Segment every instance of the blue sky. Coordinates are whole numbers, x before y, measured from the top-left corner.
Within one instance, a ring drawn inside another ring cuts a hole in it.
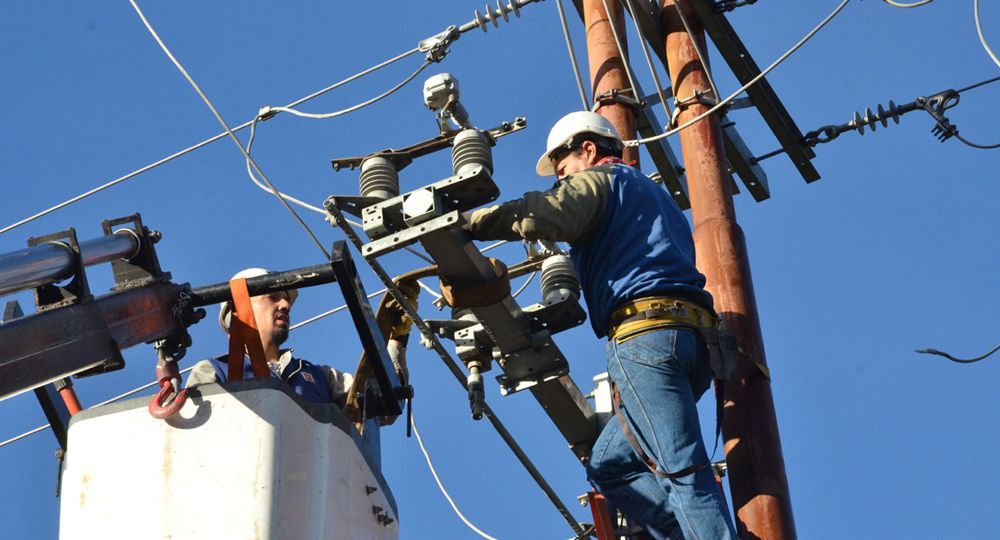
[[[821,181],[806,185],[783,155],[764,162],[773,198],[759,204],[743,193],[735,202],[747,238],[797,528],[801,538],[984,538],[995,529],[989,520],[1000,493],[1000,467],[989,450],[1000,441],[1000,419],[994,400],[999,361],[962,366],[912,352],[927,345],[970,357],[996,345],[999,255],[997,244],[1000,154],[933,139],[931,118],[917,111],[878,133],[849,134],[816,149]],[[147,34],[128,2],[74,3],[11,3],[0,21],[0,102],[4,103],[0,156],[6,189],[0,205],[1,227],[220,132],[213,117]],[[263,105],[282,105],[404,51],[449,25],[467,22],[480,3],[454,0],[433,2],[143,2],[153,25],[232,125],[244,123]],[[321,262],[319,252],[278,202],[249,183],[239,151],[225,139],[47,217],[0,235],[0,253],[23,248],[28,237],[75,227],[82,240],[100,235],[100,220],[141,212],[145,222],[165,235],[157,254],[176,282],[217,283],[247,265],[287,269]],[[901,10],[873,0],[851,2],[839,17],[768,78],[803,132],[848,121],[854,111],[893,100],[899,103],[1000,75],[975,36],[971,1],[935,2],[921,9]],[[461,82],[463,103],[481,128],[525,115],[530,129],[503,139],[494,151],[495,177],[505,199],[548,185],[532,172],[552,122],[580,105],[553,1],[524,7],[521,18],[486,33],[470,32],[452,46],[450,56],[424,73],[452,72]],[[464,393],[432,353],[412,347],[409,362],[416,390],[414,414],[447,487],[468,518],[498,538],[567,538],[571,533],[487,423],[470,421]],[[279,188],[311,203],[357,190],[357,174],[330,170],[329,159],[411,144],[435,134],[433,115],[421,102],[421,78],[381,103],[342,118],[320,121],[282,115],[260,126],[253,155]],[[58,527],[53,437],[47,432],[0,449],[0,516],[5,538],[56,538]],[[400,423],[383,431],[383,466],[400,507],[401,538],[472,538],[437,490],[416,445]],[[588,488],[582,470],[530,394],[502,397],[488,376],[488,400],[581,522],[591,518],[574,500]],[[831,11],[838,2],[771,0],[737,10],[729,18],[760,65],[768,65]],[[290,342],[302,357],[351,370],[358,357],[348,316],[336,315],[294,332]],[[1000,142],[999,84],[967,93],[948,115],[967,139],[986,144]],[[143,345],[126,351],[126,370],[77,382],[80,399],[89,405],[153,380],[154,350]],[[309,112],[328,112],[365,100],[398,82],[420,64],[416,56],[300,107]],[[585,325],[557,337],[579,386],[588,392],[592,376],[603,370],[602,345]],[[0,402],[0,440],[45,423],[31,394]],[[401,173],[404,190],[449,176],[450,155],[442,153],[419,160]],[[730,113],[751,150],[762,155],[778,146],[754,110]],[[342,303],[335,285],[303,291],[292,316],[299,321]],[[222,336],[209,319],[192,328],[194,345],[183,365],[226,350]],[[984,3],[982,18],[995,49],[1000,47],[1000,6]],[[719,88],[726,95],[739,86],[713,50]],[[342,237],[318,216],[304,215],[326,245]],[[421,265],[412,255],[398,254],[384,260],[392,274]],[[647,92],[654,87],[633,34],[633,64]],[[95,292],[112,284],[107,266],[88,271]],[[582,26],[567,5],[578,54],[585,58]],[[703,432],[713,433],[712,402],[701,402]],[[520,259],[519,246],[497,250],[509,263]],[[370,271],[361,268],[368,290],[381,288]],[[249,221],[251,234],[229,234],[239,221]],[[529,285],[522,304],[538,301],[538,288]],[[423,314],[437,314],[425,297]]]

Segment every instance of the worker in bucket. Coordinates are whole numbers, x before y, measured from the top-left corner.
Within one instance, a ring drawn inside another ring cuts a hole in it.
[[[353,377],[329,366],[315,364],[293,356],[293,350],[280,348],[287,339],[290,331],[290,318],[291,308],[298,296],[298,290],[290,289],[251,297],[250,302],[271,376],[278,378],[287,383],[293,391],[312,403],[335,403],[343,407]],[[227,380],[227,355],[206,359],[195,364],[187,383],[189,387],[207,383],[223,382]],[[233,314],[233,303],[229,301],[220,304],[219,323],[223,331],[228,335]],[[232,279],[259,277],[271,272],[260,268],[248,268],[234,275]],[[253,378],[249,357],[244,357],[244,378]]]
[[[713,375],[703,330],[718,326],[711,295],[704,290],[705,278],[696,268],[692,233],[684,214],[664,189],[621,159],[623,144],[611,122],[596,113],[585,111],[567,114],[550,130],[545,151],[535,165],[539,176],[556,176],[557,182],[549,191],[525,193],[522,198],[466,214],[468,231],[478,240],[543,240],[568,242],[596,336],[608,338],[605,350],[609,375],[613,383],[616,413],[598,437],[587,464],[588,477],[612,504],[656,538],[734,539],[736,535],[700,432],[696,403],[710,385]]]

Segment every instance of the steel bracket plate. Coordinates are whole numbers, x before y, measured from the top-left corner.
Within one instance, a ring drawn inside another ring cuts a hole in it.
[[[496,378],[500,386],[500,391],[503,396],[507,396],[559,378],[568,374],[568,369],[562,369],[551,372],[545,373],[528,378],[528,377],[518,379],[510,377],[506,375],[499,375]]]
[[[439,231],[448,229],[459,225],[461,217],[459,211],[455,210],[444,215],[425,222],[366,244],[363,247],[362,255],[366,258],[380,257],[385,254],[410,245],[420,240],[424,236]]]
[[[523,311],[528,318],[530,326],[533,332],[547,331],[552,335],[577,326],[585,322],[587,317],[585,312],[574,295],[564,294],[560,301],[549,304],[536,304],[524,307]]]
[[[811,162],[815,155],[811,148],[803,144],[803,135],[767,80],[765,77],[746,90],[748,95],[806,182],[811,182],[819,179],[820,175]],[[746,84],[761,72],[743,43],[725,16],[716,12],[714,2],[695,1],[690,4],[705,30],[740,83]]]
[[[498,360],[505,373],[497,377],[504,395],[516,392],[542,382],[548,378],[556,377],[567,374],[569,370],[568,363],[546,330],[531,335],[532,346],[520,350],[505,354]]]
[[[738,175],[757,203],[770,198],[770,193],[766,174],[757,162],[735,127],[735,123],[724,116],[720,120],[720,125],[723,131],[725,148],[727,157],[739,155],[741,159],[728,159],[731,168]]]

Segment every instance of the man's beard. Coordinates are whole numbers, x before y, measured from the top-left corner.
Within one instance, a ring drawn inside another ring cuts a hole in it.
[[[289,335],[289,328],[278,327],[272,330],[271,339],[272,342],[279,346],[284,343],[287,339]]]

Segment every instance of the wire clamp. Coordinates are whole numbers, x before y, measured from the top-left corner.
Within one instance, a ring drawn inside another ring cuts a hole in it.
[[[955,135],[958,135],[958,127],[952,124],[944,114],[945,111],[956,106],[959,102],[960,98],[959,94],[953,90],[947,90],[929,97],[925,97],[921,96],[916,99],[916,104],[924,109],[935,120],[936,124],[932,129],[932,133],[939,141],[943,142]]]
[[[261,121],[265,121],[270,119],[274,117],[278,112],[270,106],[264,106],[259,109],[256,120]]]
[[[644,105],[642,101],[629,94],[633,93],[631,89],[621,89],[613,88],[595,97],[591,111],[596,112],[602,107],[610,105],[623,105],[632,109],[634,113],[638,113]]]
[[[716,106],[719,102],[717,98],[710,89],[698,89],[691,96],[681,99],[674,97],[674,106],[670,121],[669,128],[675,128],[678,124],[679,115],[691,105],[696,104],[700,104],[710,108]],[[724,108],[720,112],[724,113]]]
[[[426,53],[426,58],[428,62],[439,62],[444,59],[448,52],[448,47],[456,40],[460,38],[461,33],[456,26],[452,25],[440,33],[420,41],[418,44],[419,51]]]

